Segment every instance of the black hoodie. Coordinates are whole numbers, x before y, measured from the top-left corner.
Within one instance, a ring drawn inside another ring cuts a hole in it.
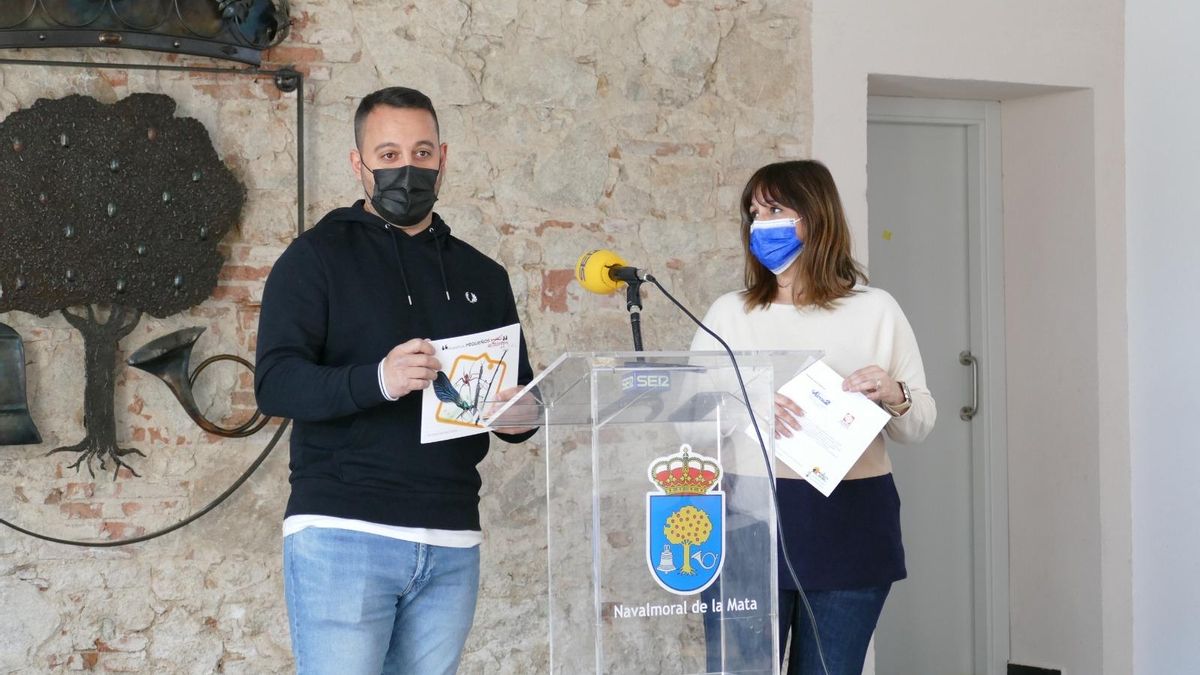
[[[399,526],[455,530],[479,530],[478,494],[481,483],[477,465],[486,454],[490,440],[487,433],[422,445],[420,441],[421,391],[413,392],[392,403],[385,399],[378,383],[378,364],[393,347],[412,338],[438,339],[470,334],[519,322],[507,273],[499,264],[455,237],[436,213],[429,228],[411,237],[366,211],[361,202],[330,212],[313,228],[295,239],[274,265],[264,289],[257,342],[255,388],[258,405],[265,414],[293,419],[290,470],[291,494],[285,515],[325,515]],[[523,385],[533,379],[522,335],[517,380]],[[533,432],[519,435],[496,434],[508,442],[522,442]]]

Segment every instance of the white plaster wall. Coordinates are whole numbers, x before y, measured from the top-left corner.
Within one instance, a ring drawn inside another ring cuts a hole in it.
[[[1006,320],[1008,431],[1011,660],[1016,663],[1065,669],[1069,673],[1101,673],[1101,559],[1097,441],[1098,430],[1096,348],[1095,255],[1093,169],[1090,154],[1092,96],[1088,90],[1018,99],[1002,104],[1005,234]]]
[[[1122,0],[976,0],[954,3],[926,0],[885,3],[866,0],[813,0],[813,153],[829,164],[842,189],[860,259],[866,259],[867,203],[866,97],[869,73],[963,81],[964,97],[972,91],[968,81],[1008,82],[1091,89],[1093,118],[1082,122],[1094,130],[1092,184],[1094,223],[1075,254],[1038,268],[1044,292],[1082,292],[1094,341],[1077,360],[1093,373],[1084,406],[1092,409],[1084,418],[1067,420],[1025,419],[1010,405],[1014,395],[1032,397],[1040,406],[1052,409],[1060,403],[1050,390],[1010,391],[1009,432],[1019,428],[1040,446],[1023,449],[1026,454],[1059,453],[1082,460],[1074,472],[1050,476],[1053,492],[1037,491],[1011,466],[1010,523],[1040,523],[1035,540],[1053,548],[1011,547],[1011,654],[1014,661],[1032,660],[1073,673],[1095,672],[1087,665],[1100,662],[1104,674],[1131,671],[1131,537],[1128,432],[1128,377],[1125,303],[1124,144],[1123,72],[1124,8]],[[1007,351],[1008,364],[1028,364],[1045,352],[1067,354],[1079,348],[1069,331],[1022,343],[1022,349]],[[1066,551],[1079,528],[1097,533],[1099,560],[1080,569],[1075,554]],[[1009,316],[1034,316],[1039,310],[1039,299],[1010,294],[1006,301]],[[1057,512],[1059,503],[1085,506],[1084,510],[1044,523],[1039,517]],[[1093,615],[1064,623],[1060,606],[1067,591],[1074,612]],[[1070,589],[1048,587],[1068,574],[1079,579]],[[1028,259],[1007,260],[1007,269],[1040,262],[1032,253]],[[1079,434],[1060,434],[1056,427],[1063,424],[1082,425]],[[1049,658],[1042,655],[1049,635],[1060,645]],[[1007,247],[1010,256],[1028,252],[1018,243]],[[1022,569],[1041,569],[1043,574],[1024,575]]]
[[[1134,660],[1136,673],[1200,673],[1200,647],[1195,638],[1200,632],[1200,579],[1197,574],[1200,544],[1195,527],[1200,518],[1195,479],[1200,466],[1200,447],[1194,427],[1197,383],[1200,379],[1195,347],[1200,330],[1200,294],[1196,280],[1200,255],[1200,193],[1195,186],[1200,173],[1200,132],[1194,119],[1200,106],[1200,77],[1196,70],[1200,52],[1194,33],[1200,22],[1200,5],[1169,0],[1132,0],[1127,7],[1127,166],[1130,337],[1131,431],[1133,519]]]

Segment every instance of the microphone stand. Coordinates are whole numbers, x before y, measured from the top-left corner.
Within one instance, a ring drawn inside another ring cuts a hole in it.
[[[640,401],[645,401],[649,406],[646,421],[654,420],[661,412],[664,404],[661,398],[634,388],[622,392],[620,397],[601,410],[598,415],[598,419],[605,419],[614,415]],[[629,313],[635,353],[644,351],[640,323],[640,315],[642,308],[640,288],[644,280],[634,275],[629,279],[620,279],[626,283],[626,306]],[[622,365],[626,367],[642,368],[646,366],[646,358],[640,355]]]
[[[630,315],[631,326],[634,346],[634,350],[638,352],[643,351],[643,344],[640,323],[640,315],[642,308],[640,289],[643,280],[639,279],[627,281],[627,309]]]

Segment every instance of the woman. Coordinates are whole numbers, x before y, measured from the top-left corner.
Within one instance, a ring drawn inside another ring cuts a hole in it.
[[[826,364],[845,377],[843,389],[863,393],[893,416],[828,499],[781,462],[776,468],[779,509],[788,554],[815,616],[828,675],[860,675],[871,636],[892,583],[906,577],[899,519],[899,501],[883,437],[902,443],[921,442],[930,432],[937,414],[913,331],[895,300],[885,291],[867,286],[865,274],[851,255],[850,234],[837,189],[828,168],[816,161],[790,161],[763,166],[750,178],[741,197],[741,231],[744,248],[746,290],[723,295],[711,307],[703,321],[736,350],[822,349]],[[780,554],[779,579],[780,652],[790,644],[788,675],[824,674],[806,609]],[[775,395],[776,437],[793,435],[801,426],[803,411],[792,399]],[[707,334],[697,331],[692,350],[721,350],[720,346]]]

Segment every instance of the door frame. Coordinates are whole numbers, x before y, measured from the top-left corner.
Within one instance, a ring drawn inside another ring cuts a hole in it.
[[[974,662],[976,673],[1005,674],[1010,652],[1007,424],[1006,395],[1002,180],[1000,103],[996,101],[933,99],[869,96],[867,124],[878,123],[964,126],[967,134],[968,215],[968,295],[970,302],[970,350],[979,359],[978,411],[971,428],[972,524]],[[957,423],[962,401],[944,402],[939,415],[942,423]]]

